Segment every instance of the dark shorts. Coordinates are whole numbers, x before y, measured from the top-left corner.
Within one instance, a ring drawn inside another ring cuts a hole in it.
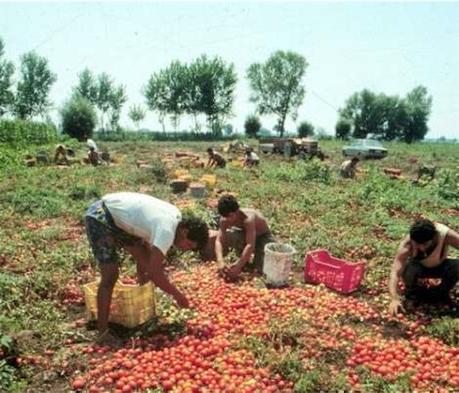
[[[142,243],[140,238],[130,235],[116,226],[110,213],[101,200],[92,204],[88,209],[85,216],[85,224],[87,237],[95,258],[99,264],[115,263],[120,264],[120,251],[123,246],[131,246]]]
[[[459,280],[459,259],[446,258],[441,264],[431,268],[425,266],[418,261],[412,259],[408,261],[402,273],[402,278],[405,285],[405,297],[410,298],[416,298],[418,294],[423,292],[424,288],[418,284],[418,280],[424,278],[441,278],[441,283],[434,289],[438,292],[448,293],[456,284]]]
[[[263,270],[264,258],[264,251],[265,245],[271,242],[276,242],[275,238],[272,233],[269,231],[265,233],[257,236],[255,244],[254,257],[252,263],[247,267],[251,267],[261,274]],[[235,227],[230,227],[226,232],[225,236],[226,242],[225,246],[230,249],[234,249],[239,256],[241,254],[245,246],[245,231]]]

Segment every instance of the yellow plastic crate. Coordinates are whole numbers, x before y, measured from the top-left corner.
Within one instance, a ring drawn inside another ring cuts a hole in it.
[[[244,161],[238,160],[234,160],[230,162],[231,166],[235,167],[236,168],[240,168],[244,167]]]
[[[191,182],[193,178],[192,175],[188,174],[183,174],[178,177],[178,179],[182,180],[188,183],[190,183]]]
[[[120,164],[124,163],[125,159],[126,156],[122,154],[114,154],[112,157],[112,162],[117,163],[115,164]]]
[[[215,187],[217,179],[216,175],[208,174],[206,174],[202,176],[200,180],[202,183],[206,184],[207,187],[211,189]]]
[[[156,315],[156,307],[154,285],[150,282],[142,286],[136,285],[126,285],[118,281],[114,287],[110,309],[109,321],[115,323],[131,328],[135,327],[147,321]],[[97,319],[97,289],[100,281],[96,281],[83,286],[86,308],[86,316],[88,321]]]
[[[179,178],[181,176],[190,175],[189,171],[186,169],[176,169],[174,173],[175,177]]]
[[[176,200],[178,201],[174,202],[174,205],[180,209],[192,209],[196,207],[196,202],[193,200]]]

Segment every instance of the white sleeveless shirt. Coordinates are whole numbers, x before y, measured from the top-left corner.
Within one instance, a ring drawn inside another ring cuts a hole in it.
[[[102,200],[112,216],[117,227],[132,235],[139,237],[152,246],[156,247],[165,255],[174,242],[176,231],[182,217],[180,211],[173,205],[165,201],[144,194],[129,192],[120,192],[103,196]]]

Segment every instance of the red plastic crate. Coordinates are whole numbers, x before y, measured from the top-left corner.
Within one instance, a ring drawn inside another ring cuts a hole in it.
[[[365,269],[365,262],[360,262],[354,263],[333,257],[327,250],[318,249],[307,253],[305,259],[304,277],[306,282],[317,284],[322,283],[326,286],[339,292],[346,294],[355,291],[359,286],[363,277]]]

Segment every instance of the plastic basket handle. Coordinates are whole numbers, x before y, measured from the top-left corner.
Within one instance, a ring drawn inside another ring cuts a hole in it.
[[[325,262],[319,261],[313,261],[317,264],[320,265],[324,265],[331,268],[336,269],[340,269],[340,267],[338,266],[333,265]]]

